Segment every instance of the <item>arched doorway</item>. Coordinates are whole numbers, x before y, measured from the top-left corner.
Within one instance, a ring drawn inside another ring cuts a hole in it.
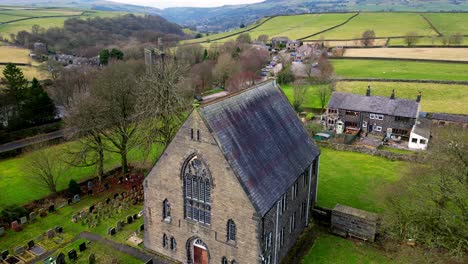
[[[187,263],[192,264],[209,264],[209,252],[207,246],[201,239],[197,238],[192,238],[187,241]]]

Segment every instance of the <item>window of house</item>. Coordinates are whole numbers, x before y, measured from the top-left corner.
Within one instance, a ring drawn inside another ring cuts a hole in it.
[[[411,141],[413,143],[417,143],[418,139],[416,138],[412,138]]]
[[[263,262],[263,264],[271,264],[271,255],[266,256],[268,257],[264,257]]]
[[[231,219],[229,219],[227,223],[227,240],[230,241],[235,241],[236,239],[236,226],[233,220]]]
[[[237,263],[234,259],[233,261],[232,259],[231,264],[237,264]]]
[[[197,140],[200,141],[201,139],[201,134],[200,130],[197,130]]]
[[[339,111],[336,109],[328,109],[328,112],[331,114],[335,114]]]
[[[228,264],[228,261],[226,257],[224,255],[222,258],[222,262],[220,263],[224,264]]]
[[[367,126],[367,122],[365,121],[363,121],[362,126],[364,128],[368,127]]]
[[[346,115],[353,116],[358,116],[359,114],[359,112],[354,111],[350,111],[348,109],[345,113]]]
[[[348,127],[358,127],[357,123],[355,122],[351,122],[347,121],[346,123],[345,121],[345,126]]]
[[[297,197],[298,193],[298,183],[297,181],[292,185],[291,192],[292,200],[293,200]]]
[[[194,137],[194,130],[192,127],[191,132],[191,138],[193,141]]]
[[[303,174],[303,186],[306,188],[308,186],[309,182],[309,167]]]
[[[211,225],[211,178],[205,165],[195,154],[187,160],[183,171],[184,177],[184,193],[185,199],[184,203],[185,211],[185,218],[190,219],[204,224]]]
[[[272,234],[270,231],[269,233],[265,235],[264,244],[265,242],[265,251],[268,251],[271,246],[272,240]]]
[[[280,232],[280,247],[282,247],[284,243],[284,239],[285,227],[283,227]]]
[[[405,123],[410,121],[410,118],[407,117],[395,116],[395,121],[401,122],[405,122]]]
[[[170,208],[170,204],[168,200],[166,198],[163,202],[163,220],[170,220],[171,213],[170,210],[171,210]]]
[[[424,144],[422,145],[426,144],[426,140],[422,139],[420,139],[420,144]]]
[[[376,115],[377,119],[379,120],[383,120],[384,118],[384,116],[382,115]]]
[[[301,221],[306,215],[307,205],[306,201],[305,201],[301,203],[301,208],[300,217]]]
[[[376,126],[374,129],[375,131],[380,132],[382,131],[382,127],[380,126]]]
[[[163,248],[167,248],[168,244],[168,239],[166,234],[164,232],[163,236],[162,241]]]
[[[286,211],[287,207],[287,193],[286,193],[280,198],[279,203],[279,213],[280,215],[284,213]]]
[[[376,118],[375,114],[370,114],[369,118],[372,119],[376,119]]]
[[[170,240],[170,248],[171,250],[175,250],[176,249],[176,245],[177,245],[176,241],[174,237],[171,237]]]
[[[397,129],[393,128],[392,131],[393,134],[402,135],[406,135],[408,134],[408,130],[401,129]]]
[[[296,216],[296,212],[294,212],[290,217],[290,225],[289,232],[291,233],[295,230],[296,226],[296,220],[295,222],[296,218],[295,220]]]

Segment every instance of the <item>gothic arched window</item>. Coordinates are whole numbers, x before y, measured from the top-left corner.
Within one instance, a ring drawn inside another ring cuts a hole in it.
[[[170,248],[171,250],[175,250],[176,248],[176,244],[177,244],[175,239],[176,238],[172,237],[170,239]]]
[[[166,234],[164,232],[163,237],[162,245],[163,243],[163,248],[167,248],[168,244],[168,239]]]
[[[222,264],[228,264],[228,262],[227,258],[223,256],[222,259]]]
[[[236,226],[233,220],[231,219],[229,219],[227,223],[227,240],[234,241],[236,240]]]
[[[184,190],[184,196],[185,218],[209,225],[211,224],[211,178],[205,164],[195,155],[193,155],[185,162],[183,170]]]
[[[166,198],[163,202],[163,220],[170,219],[171,213],[170,209],[171,210],[169,201]]]

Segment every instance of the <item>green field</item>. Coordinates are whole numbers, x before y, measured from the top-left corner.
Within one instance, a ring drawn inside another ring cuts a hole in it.
[[[459,46],[460,45],[451,44],[453,45],[446,44],[444,45],[443,40],[442,42],[442,37],[420,37],[422,38],[418,38],[418,40],[413,46],[429,45],[442,46]],[[388,46],[404,46],[408,45],[405,42],[404,38],[393,38],[395,39],[390,39]],[[467,45],[468,41],[468,37],[463,37],[463,41],[462,41],[461,45]]]
[[[42,28],[57,27],[62,27],[65,20],[71,17],[77,17],[85,19],[92,17],[112,17],[124,14],[124,12],[102,11],[89,11],[69,9],[39,9],[41,8],[33,9],[19,9],[8,7],[4,7],[0,6],[0,21],[5,24],[0,24],[0,35],[6,38],[11,34],[15,34],[19,31],[24,30],[30,31],[32,26],[36,24],[41,26]],[[32,19],[30,19],[9,23],[5,23],[6,22],[18,19],[28,17]],[[49,17],[54,16],[56,17]]]
[[[24,155],[17,157],[0,161],[0,208],[9,205],[15,204],[22,205],[37,199],[40,199],[51,193],[46,189],[42,188],[27,175],[23,172],[25,160],[28,154],[24,154]],[[58,190],[62,190],[68,188],[68,184],[71,178],[77,181],[84,180],[94,175],[95,175],[95,167],[89,167],[83,168],[71,167],[60,177],[58,184]],[[107,170],[117,167],[120,163],[119,156],[110,153],[106,153],[105,168]],[[129,153],[129,160],[132,162],[144,162],[144,157],[141,151],[134,150]],[[58,151],[64,151],[68,148],[73,148],[73,142],[69,142],[61,145],[51,147]],[[158,156],[162,150],[161,147],[155,147],[151,156],[152,157]]]
[[[306,91],[303,102],[302,107],[307,108],[313,108],[317,109],[321,108],[321,104],[319,96],[319,89],[320,85],[309,85]],[[294,89],[292,85],[281,85],[281,88],[291,103],[292,104],[294,100]]]
[[[431,21],[435,28],[445,35],[449,34],[460,33],[463,35],[468,35],[468,13],[453,13],[448,15],[441,13],[432,13],[430,14],[425,14],[424,16]]]
[[[333,208],[337,203],[357,208],[374,212],[382,212],[384,207],[379,196],[380,192],[386,184],[390,184],[399,180],[403,173],[407,171],[408,167],[408,163],[400,161],[391,161],[384,158],[353,152],[337,151],[325,148],[321,148],[322,153],[320,159],[320,164],[318,200],[318,205],[324,207]]]
[[[378,264],[394,263],[390,259],[382,255],[382,252],[380,252],[369,244],[364,242],[357,242],[345,239],[324,232],[320,232],[313,244],[310,248],[308,254],[303,259],[302,263],[305,264]]]
[[[421,111],[428,112],[440,112],[464,114],[468,114],[468,86],[464,85],[455,85],[426,83],[410,83],[388,82],[337,82],[336,91],[360,94],[365,94],[368,84],[370,84],[372,88],[372,94],[382,96],[390,96],[392,90],[394,89],[397,97],[412,99],[415,99],[419,91],[422,91]]]
[[[335,69],[336,74],[342,77],[351,78],[371,78],[394,79],[428,80],[468,81],[468,64],[453,63],[431,62],[400,61],[398,60],[374,60],[352,59],[331,59],[332,63]]]

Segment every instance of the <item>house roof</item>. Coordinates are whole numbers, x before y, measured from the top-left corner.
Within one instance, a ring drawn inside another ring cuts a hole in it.
[[[453,122],[464,123],[468,123],[468,115],[458,114],[437,113],[432,113],[431,116],[432,119],[448,121]]]
[[[415,125],[414,126],[412,132],[427,139],[429,139],[431,134],[431,127],[432,123],[431,120],[430,120],[426,118],[418,118]]]
[[[349,110],[382,114],[396,116],[416,118],[418,114],[419,103],[414,100],[398,98],[390,99],[390,97],[376,96],[369,96],[347,93],[333,92],[328,104],[328,108],[333,108]]]
[[[254,206],[261,215],[265,215],[319,154],[319,149],[312,141],[285,96],[275,82],[270,81],[226,98],[209,103],[200,107],[200,112],[228,161]]]

